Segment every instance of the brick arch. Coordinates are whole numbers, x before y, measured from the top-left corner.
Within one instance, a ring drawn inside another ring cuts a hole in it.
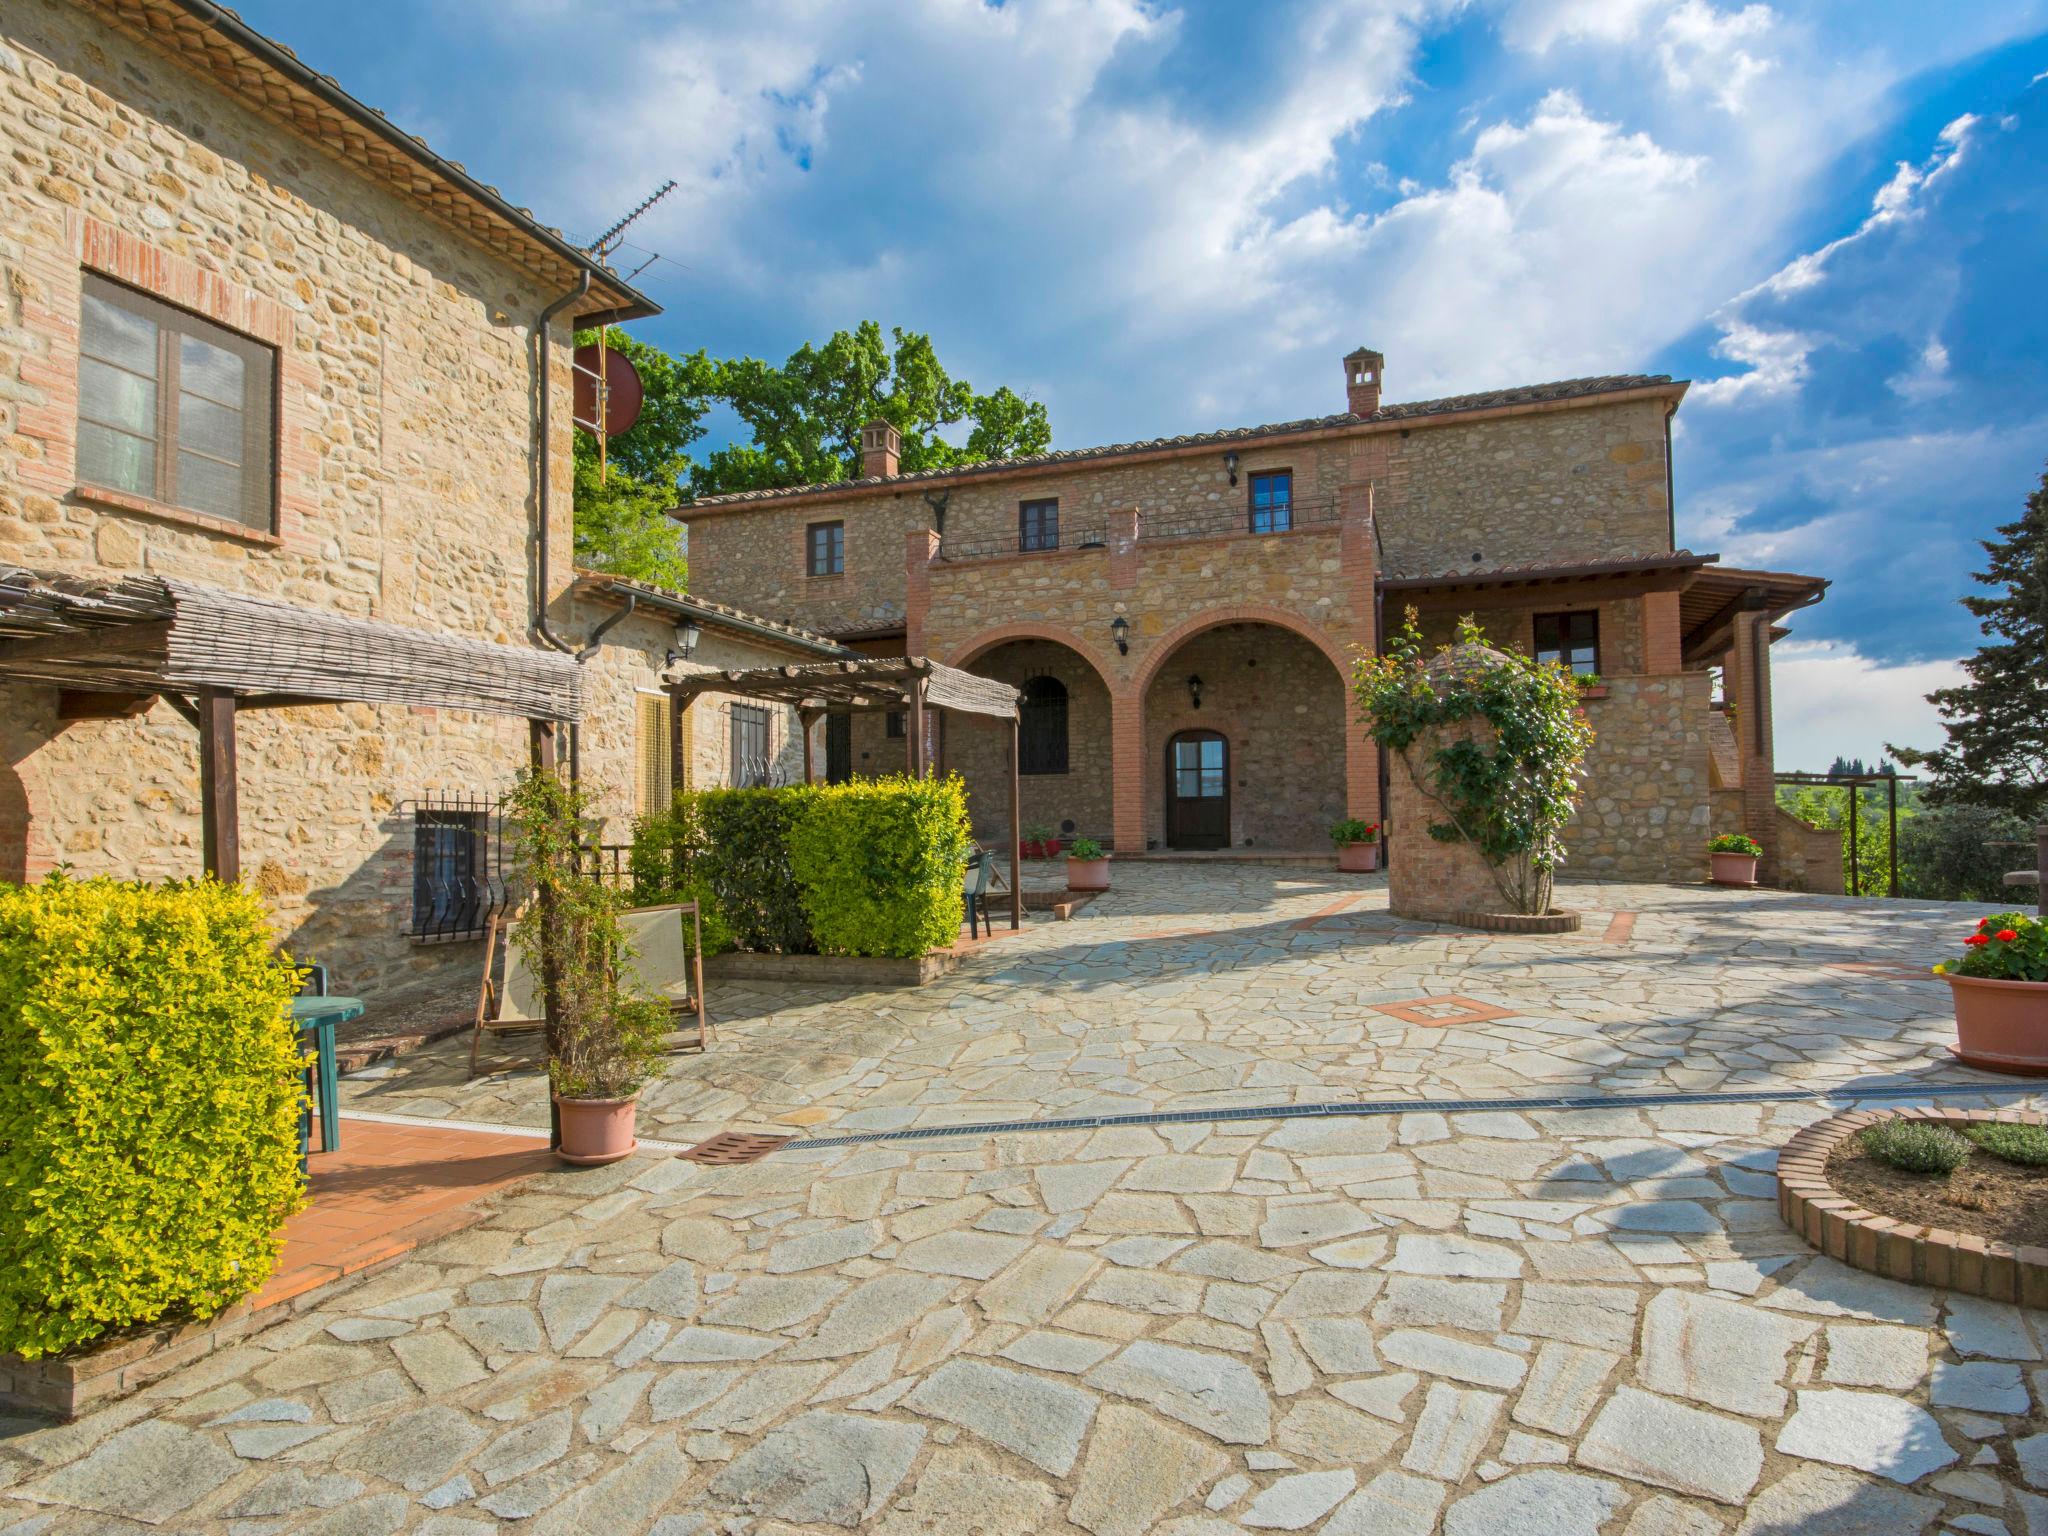
[[[1108,659],[1069,630],[1057,625],[1027,621],[1000,626],[983,632],[965,646],[959,648],[951,665],[964,670],[971,669],[972,663],[1002,644],[1025,640],[1037,640],[1057,644],[1074,652],[1087,662],[1105,688],[1114,697],[1118,690]]]
[[[1205,611],[1181,623],[1158,640],[1149,650],[1132,684],[1132,697],[1143,700],[1151,682],[1170,656],[1184,643],[1209,630],[1233,623],[1262,623],[1285,629],[1308,641],[1326,656],[1338,671],[1340,684],[1351,675],[1348,653],[1304,616],[1289,610],[1261,605],[1233,605]]]

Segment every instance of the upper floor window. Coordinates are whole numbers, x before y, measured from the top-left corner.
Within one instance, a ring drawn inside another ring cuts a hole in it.
[[[835,521],[808,525],[807,574],[814,577],[843,574],[844,568],[844,522]]]
[[[275,355],[272,348],[89,272],[84,278],[80,333],[78,471],[81,482],[180,507],[269,532],[273,529],[275,494]]]
[[[1256,534],[1286,531],[1292,527],[1292,471],[1254,472],[1250,477],[1250,530]]]
[[[1018,772],[1027,775],[1060,774],[1068,773],[1068,690],[1058,679],[1048,676],[1032,677],[1022,686],[1019,707],[1019,733]]]
[[[1538,614],[1534,618],[1534,649],[1537,661],[1558,661],[1577,675],[1596,675],[1599,671],[1597,610],[1565,613]]]
[[[1059,545],[1059,501],[1055,498],[1021,502],[1019,513],[1019,549],[1026,552],[1058,549]]]

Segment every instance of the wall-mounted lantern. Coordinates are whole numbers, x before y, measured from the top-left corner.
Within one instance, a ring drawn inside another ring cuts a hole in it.
[[[1187,680],[1187,684],[1192,706],[1196,710],[1201,709],[1203,682],[1199,675],[1190,675]]]
[[[671,665],[691,658],[701,636],[700,626],[693,619],[685,618],[675,626],[675,644],[667,653],[666,664]]]
[[[1240,459],[1240,454],[1234,449],[1225,451],[1224,460],[1230,485],[1235,486],[1238,482]]]
[[[1127,655],[1129,647],[1129,622],[1124,616],[1118,615],[1112,621],[1110,627],[1112,637],[1120,655]]]

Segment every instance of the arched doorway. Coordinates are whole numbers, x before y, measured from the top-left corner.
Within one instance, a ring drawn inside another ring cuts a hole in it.
[[[1111,701],[1109,690],[1093,659],[1051,637],[1027,635],[998,639],[969,651],[958,664],[978,675],[1013,685],[1020,693],[1018,784],[1023,825],[1065,840],[1087,835],[1109,846],[1113,836]],[[970,817],[978,839],[1006,841],[1009,813],[1008,730],[972,716],[949,720],[944,766],[960,773],[968,785]]]
[[[1215,730],[1195,729],[1176,732],[1167,742],[1165,824],[1167,846],[1172,849],[1221,849],[1230,845],[1230,808],[1229,746],[1225,737]]]

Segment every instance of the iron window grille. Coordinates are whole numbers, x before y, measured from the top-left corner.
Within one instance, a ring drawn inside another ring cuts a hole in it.
[[[474,796],[437,794],[409,802],[413,821],[413,879],[410,936],[417,943],[453,942],[481,937],[490,917],[509,906],[503,859],[502,816],[499,804]]]
[[[1057,498],[1026,501],[1019,504],[1019,549],[1023,552],[1055,550],[1059,547],[1059,503]]]
[[[843,522],[836,521],[808,525],[807,575],[814,577],[844,574],[844,526]]]
[[[774,763],[771,751],[769,710],[762,706],[735,704],[731,706],[731,784],[735,787],[759,787],[773,782]]]
[[[1289,531],[1293,526],[1292,471],[1256,472],[1250,476],[1250,531],[1257,534]]]
[[[1019,775],[1057,775],[1069,772],[1068,689],[1056,678],[1043,676],[1030,679],[1023,686],[1019,703],[1018,768]]]
[[[1537,614],[1533,622],[1534,649],[1537,661],[1557,661],[1576,675],[1597,675],[1599,671],[1597,611],[1588,610],[1566,613]]]

